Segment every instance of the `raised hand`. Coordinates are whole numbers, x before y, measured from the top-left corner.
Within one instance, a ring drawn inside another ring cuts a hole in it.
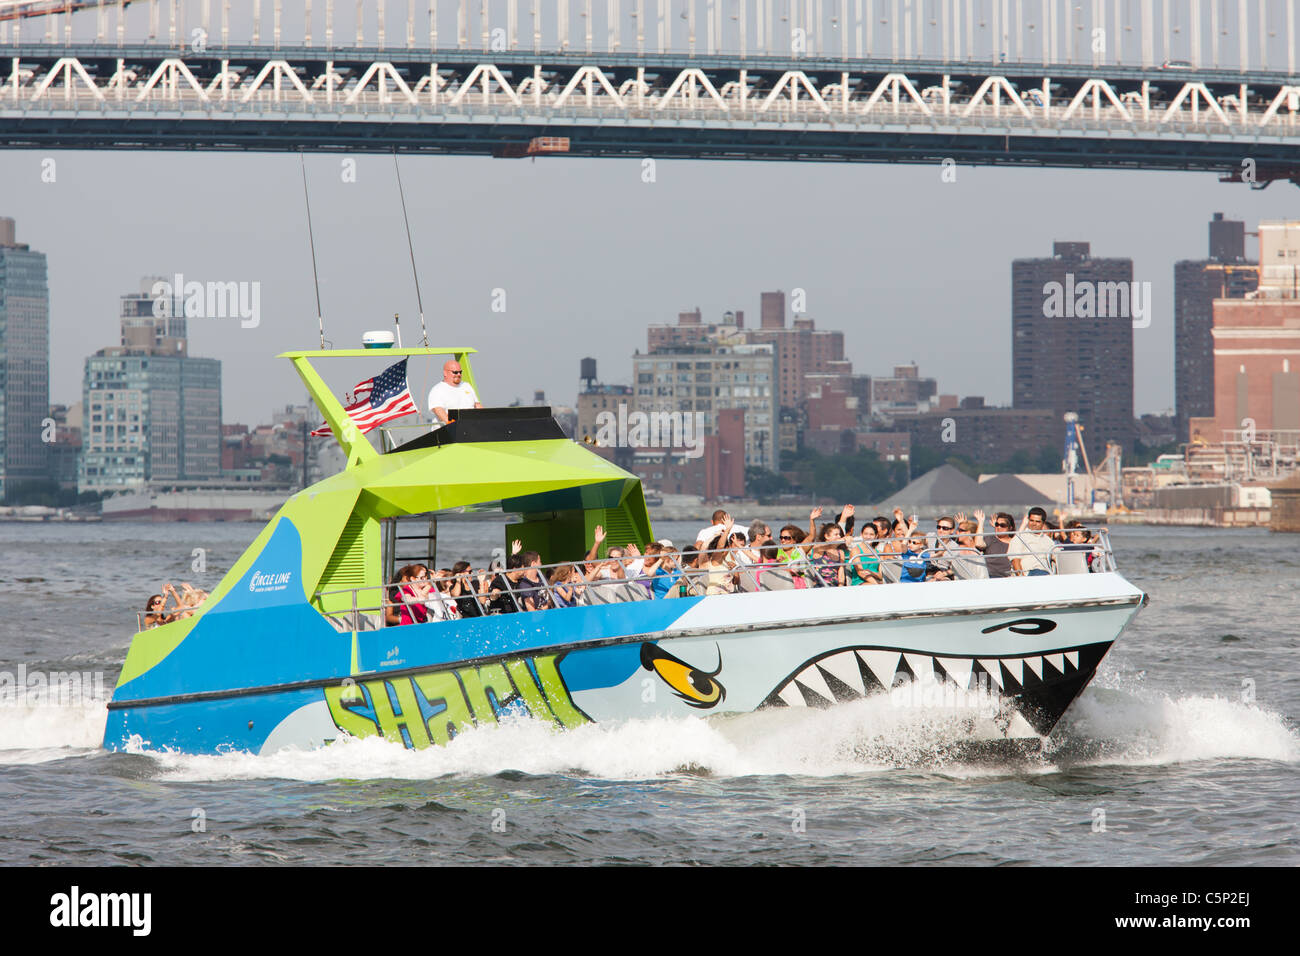
[[[519,553],[522,549],[522,541],[519,539],[514,539],[511,544],[511,554],[514,555]]]
[[[599,544],[605,540],[606,536],[603,526],[597,525],[594,530],[593,535],[595,543]]]
[[[842,512],[842,516],[847,519],[855,514],[855,506],[851,504],[844,505]]]
[[[811,511],[810,516],[810,520],[814,521],[818,518],[822,516],[823,512],[823,507],[817,506]]]
[[[634,558],[642,556],[638,546],[634,543],[630,543],[626,545],[626,551],[627,555]]]

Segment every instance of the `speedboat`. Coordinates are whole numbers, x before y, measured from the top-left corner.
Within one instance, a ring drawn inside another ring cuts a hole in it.
[[[193,615],[135,634],[110,703],[104,745],[109,751],[141,747],[203,754],[321,747],[344,736],[381,736],[414,749],[447,742],[468,729],[524,716],[566,729],[598,721],[746,713],[765,708],[822,708],[887,694],[910,706],[949,708],[980,698],[962,724],[971,741],[1042,741],[1092,678],[1106,653],[1143,604],[1144,594],[1119,575],[1103,535],[1089,573],[847,587],[757,585],[739,593],[652,598],[634,581],[577,606],[385,626],[393,573],[416,541],[421,562],[438,567],[437,522],[469,515],[507,516],[506,541],[519,540],[549,564],[581,560],[600,525],[610,546],[655,540],[639,479],[566,436],[546,408],[464,409],[451,424],[381,451],[358,429],[312,365],[312,360],[376,355],[372,350],[286,352],[349,460],[345,470],[291,496]],[[416,348],[388,352],[410,356],[455,355],[471,385],[470,348]]]

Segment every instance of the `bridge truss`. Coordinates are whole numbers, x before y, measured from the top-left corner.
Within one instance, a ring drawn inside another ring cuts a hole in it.
[[[1261,185],[1277,178],[1300,179],[1300,85],[1283,74],[1072,67],[958,67],[939,63],[763,57],[656,57],[610,54],[482,54],[471,51],[410,51],[232,48],[175,54],[155,46],[63,48],[36,45],[8,50],[0,65],[0,148],[74,148],[398,151],[489,155],[537,136],[569,137],[571,155],[720,159],[906,162],[1214,170]]]

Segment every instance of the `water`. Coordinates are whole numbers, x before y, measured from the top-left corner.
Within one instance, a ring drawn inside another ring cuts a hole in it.
[[[1113,532],[1121,569],[1152,598],[1055,733],[1045,755],[992,761],[960,756],[953,727],[871,699],[828,711],[779,710],[726,718],[635,721],[556,734],[528,721],[467,732],[445,748],[413,752],[379,739],[346,741],[317,752],[199,757],[168,753],[107,754],[99,748],[105,717],[103,703],[0,707],[0,861],[11,864],[635,863],[1289,865],[1300,863],[1300,808],[1295,797],[1300,757],[1300,681],[1300,538],[1257,531],[1125,527]],[[0,525],[0,670],[101,672],[111,690],[143,602],[166,579],[211,588],[260,528],[250,524]],[[484,561],[500,532],[487,526],[449,525],[439,530],[445,554]],[[698,530],[694,524],[663,523],[655,531],[682,543]]]

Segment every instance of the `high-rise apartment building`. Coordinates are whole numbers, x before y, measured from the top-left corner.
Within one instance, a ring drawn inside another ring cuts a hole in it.
[[[705,436],[718,434],[720,415],[724,410],[743,410],[744,464],[775,470],[778,460],[775,429],[777,409],[775,402],[773,351],[771,345],[731,344],[707,340],[697,344],[667,347],[633,357],[634,410],[645,414],[680,413],[702,423]],[[743,451],[736,447],[730,453]]]
[[[48,446],[42,439],[43,422],[49,415],[49,302],[46,256],[17,241],[15,220],[0,217],[0,500],[6,499],[22,485],[48,481]]]
[[[850,394],[854,392],[852,365],[845,355],[843,331],[816,330],[814,319],[799,316],[787,327],[785,292],[761,292],[760,327],[745,332],[747,342],[772,345],[777,371],[777,402],[780,407],[799,409],[816,385]],[[813,376],[818,376],[815,381],[808,380]]]
[[[80,491],[110,492],[221,479],[221,361],[188,356],[185,319],[154,315],[148,293],[152,280],[143,281],[141,292],[122,296],[120,316],[122,345],[102,349],[86,359],[83,387],[83,450],[78,482]]]
[[[1012,269],[1013,347],[1013,404],[1016,409],[1050,409],[1060,422],[1067,411],[1077,412],[1091,460],[1100,461],[1107,442],[1116,442],[1127,452],[1133,449],[1135,431],[1133,409],[1133,317],[1144,312],[1149,320],[1149,286],[1134,285],[1132,259],[1093,257],[1086,242],[1055,242],[1051,258],[1014,260]]]
[[[1258,266],[1246,260],[1244,222],[1225,220],[1220,212],[1209,224],[1209,258],[1204,260],[1185,260],[1175,263],[1175,430],[1179,441],[1186,441],[1190,437],[1189,422],[1192,417],[1214,417],[1213,304],[1215,299],[1242,299],[1259,285]]]

